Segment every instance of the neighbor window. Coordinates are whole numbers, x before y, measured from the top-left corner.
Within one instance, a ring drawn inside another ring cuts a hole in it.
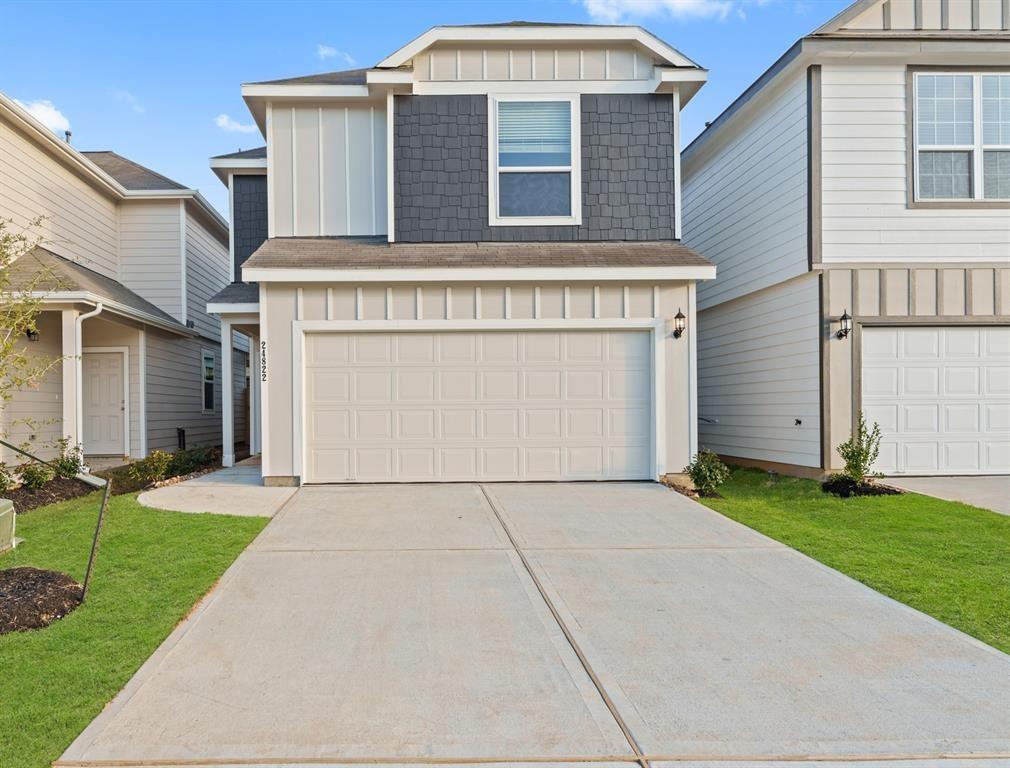
[[[915,127],[916,198],[920,200],[1010,200],[1010,73],[979,74],[967,73],[917,73],[915,77]]]
[[[490,98],[489,103],[490,119],[490,195],[489,218],[492,225],[557,224],[580,224],[579,129],[578,96],[572,98],[550,97]]]
[[[204,412],[213,412],[215,405],[215,357],[213,352],[207,351],[202,351],[202,407]]]

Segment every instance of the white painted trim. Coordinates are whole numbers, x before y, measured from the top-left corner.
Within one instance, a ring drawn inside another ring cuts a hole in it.
[[[123,450],[121,455],[130,456],[130,439],[131,435],[130,424],[131,417],[129,375],[129,346],[109,346],[81,347],[81,367],[83,371],[83,356],[92,353],[118,353],[122,355],[123,380],[123,412],[124,416],[123,437]],[[77,416],[83,426],[83,377],[81,375],[79,396],[82,409]],[[80,437],[83,451],[87,454],[87,446],[83,446],[83,428],[80,433]]]
[[[395,180],[394,161],[394,142],[395,138],[394,127],[395,101],[394,93],[390,90],[387,94],[386,105],[386,160],[387,200],[387,242],[395,242],[395,209],[394,204],[395,200],[394,193]]]
[[[79,408],[81,399],[77,395],[78,370],[80,366],[77,319],[80,311],[74,309],[62,309],[61,314],[61,325],[62,421],[62,436],[68,438],[71,445],[80,446],[82,441],[78,428],[77,408]]]
[[[570,286],[565,285],[563,289],[563,318],[567,320],[571,318],[571,299]]]
[[[555,84],[555,92],[546,94],[516,94],[504,95],[496,93],[488,95],[488,220],[490,226],[577,226],[582,224],[581,145],[581,99],[579,94],[557,93]],[[570,107],[571,145],[571,166],[552,168],[543,167],[498,169],[498,104],[502,102],[520,102],[525,101],[567,101]],[[523,172],[549,172],[554,171],[570,173],[570,216],[500,216],[498,210],[498,185],[500,172]]]
[[[232,171],[247,169],[267,169],[267,158],[236,158],[232,159],[224,158],[211,158],[209,162],[209,167],[213,169],[222,169]]]
[[[179,205],[180,220],[179,225],[180,247],[180,264],[181,280],[180,311],[181,319],[180,321],[183,326],[187,326],[188,312],[188,287],[187,264],[187,217],[184,201],[180,200]]]
[[[363,319],[363,288],[359,286],[356,288],[355,299],[355,318],[359,321]]]
[[[268,237],[272,239],[275,235],[275,224],[274,207],[275,203],[274,182],[274,168],[275,164],[274,151],[274,137],[272,113],[272,103],[268,102],[266,106],[266,128],[265,132],[267,141],[267,181],[268,209],[267,213],[268,225]]]
[[[548,94],[557,93],[562,83],[566,94],[651,94],[669,88],[669,84],[657,76],[650,79],[630,80],[571,80],[567,81],[543,80],[420,81],[415,83],[413,89],[413,95],[477,95]]]
[[[255,303],[209,303],[207,306],[207,312],[213,314],[229,314],[242,313],[240,314],[258,313],[260,305]]]
[[[533,311],[534,319],[541,319],[541,287],[538,285],[534,287],[534,292]]]
[[[146,313],[140,312],[118,302],[111,301],[97,294],[87,291],[75,291],[71,292],[32,292],[28,295],[41,301],[44,305],[80,302],[96,305],[102,305],[104,309],[115,314],[131,318],[185,337],[192,337],[196,335],[193,331],[178,324],[174,321],[171,323]]]
[[[371,69],[366,72],[366,82],[370,85],[410,85],[413,83],[414,71],[411,69],[399,69],[395,70],[381,69]]]
[[[698,451],[698,380],[697,331],[697,316],[696,285],[692,282],[688,287],[688,326],[687,330],[688,352],[688,364],[689,410],[688,414],[689,434],[689,456],[692,460]]]
[[[466,330],[478,332],[496,330],[511,331],[534,330],[597,330],[650,331],[652,338],[653,352],[651,398],[652,413],[651,460],[655,479],[665,472],[666,453],[665,382],[665,321],[653,319],[588,319],[568,320],[552,318],[528,320],[474,319],[421,321],[408,320],[338,321],[301,320],[292,322],[292,389],[293,473],[297,474],[300,484],[306,483],[307,471],[304,461],[307,454],[307,432],[304,428],[305,377],[304,368],[305,334],[320,332],[359,333],[441,332]]]
[[[297,134],[296,107],[290,107],[291,135],[290,170],[291,176],[291,199],[290,203],[291,207],[291,231],[293,235],[298,236],[302,234],[299,230],[298,223],[298,149]]]
[[[415,315],[417,320],[423,319],[423,290],[421,286],[415,286]]]
[[[624,284],[622,292],[622,314],[625,319],[630,318],[631,314],[630,297],[630,286]]]
[[[229,253],[229,282],[235,282],[235,251],[234,234],[235,230],[234,181],[234,174],[230,172],[227,176],[227,181],[229,200],[229,221],[230,221],[228,237]]]
[[[372,95],[367,85],[342,85],[308,84],[245,84],[241,86],[241,94],[243,98],[278,98],[282,99],[297,98],[367,98]]]
[[[681,152],[681,103],[679,86],[675,86],[672,95],[673,124],[674,182],[674,237],[677,241],[682,239],[682,210],[683,206],[682,187]]]
[[[482,295],[480,286],[475,286],[474,291],[474,302],[475,310],[474,314],[476,319],[481,319],[482,315]]]
[[[593,285],[593,318],[596,319],[600,318],[601,305],[600,296],[600,285]]]
[[[213,365],[215,373],[215,378],[211,383],[216,386],[217,384],[217,357],[213,349],[208,347],[201,347],[200,356],[200,375],[199,373],[200,388],[201,414],[211,414],[215,413],[216,398],[216,390],[212,402],[212,408],[208,409],[205,407],[204,386],[207,382],[204,375],[204,366],[205,358],[210,356],[213,361]],[[221,349],[223,350],[225,345],[221,343]],[[222,321],[222,326],[226,321]]]
[[[332,287],[327,287],[325,293],[325,316],[327,320],[334,319],[334,293]]]
[[[148,451],[147,399],[147,351],[146,330],[142,328],[138,330],[138,350],[139,358],[138,362],[139,410],[139,425],[140,429],[139,440],[139,450],[141,458],[146,458]]]
[[[257,352],[257,369],[254,374],[258,382],[258,394],[260,426],[259,434],[261,454],[261,476],[266,477],[272,475],[271,453],[270,449],[269,398],[270,373],[269,366],[268,323],[266,299],[266,286],[260,285],[260,334]],[[262,359],[265,352],[266,360]]]
[[[344,128],[343,132],[344,140],[344,205],[345,227],[345,234],[349,234],[351,230],[351,222],[350,217],[351,213],[350,156],[350,147],[349,108],[344,107]]]
[[[260,373],[259,337],[251,337],[250,342],[250,352],[251,350],[249,383],[250,391],[250,454],[255,455],[260,454],[262,450],[261,431],[261,399],[259,379]]]
[[[384,315],[387,320],[393,320],[393,290],[391,286],[387,286],[385,290],[385,310]]]
[[[318,172],[317,176],[318,198],[318,219],[317,234],[321,236],[325,234],[325,227],[324,223],[325,211],[325,174],[322,172],[325,167],[324,149],[323,108],[319,106],[318,110],[317,127],[317,150]]]
[[[452,286],[446,286],[444,291],[445,299],[445,320],[451,320],[453,316],[452,309]]]
[[[374,106],[369,106],[369,166],[370,172],[368,175],[371,218],[371,234],[374,236],[377,232],[376,201],[375,186],[377,170],[375,166],[375,137],[374,124],[375,110]]]
[[[234,402],[233,356],[234,338],[231,322],[225,318],[221,320],[221,333],[222,339],[221,352],[222,384],[221,388],[222,398],[222,466],[227,467],[233,466],[235,462],[234,443]]]
[[[296,289],[296,293],[295,297],[296,301],[295,315],[295,319],[303,319],[303,287],[299,285]]]
[[[587,26],[573,25],[541,27],[533,26],[513,27],[503,26],[433,27],[375,65],[379,68],[393,68],[402,66],[437,42],[567,42],[635,42],[674,66],[697,68],[697,64],[641,27],[624,25],[602,26]]]
[[[547,282],[634,281],[702,280],[715,278],[717,268],[713,265],[700,266],[632,267],[527,267],[427,268],[349,269],[319,268],[243,268],[245,279],[255,282],[342,282],[361,283],[384,282],[470,282],[477,281],[500,282]]]

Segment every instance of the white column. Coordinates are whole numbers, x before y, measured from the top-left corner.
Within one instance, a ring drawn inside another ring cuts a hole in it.
[[[61,349],[62,359],[62,436],[67,437],[71,446],[80,445],[82,441],[78,426],[79,420],[80,387],[81,345],[78,336],[78,325],[77,320],[79,313],[77,309],[64,309],[61,313],[62,345]]]
[[[250,391],[250,410],[249,423],[250,455],[258,455],[261,451],[260,426],[260,367],[259,336],[250,338],[250,379],[249,383]]]
[[[222,466],[227,467],[234,466],[234,415],[233,396],[234,390],[233,369],[233,338],[231,322],[223,317],[221,323],[222,381],[222,441],[223,445]]]
[[[148,436],[147,423],[147,375],[146,371],[147,359],[146,329],[141,328],[138,332],[138,350],[139,354],[138,367],[139,390],[138,397],[139,402],[140,458],[147,457],[147,440]]]

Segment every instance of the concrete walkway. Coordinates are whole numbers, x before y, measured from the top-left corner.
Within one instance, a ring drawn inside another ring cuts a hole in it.
[[[819,766],[1010,766],[1010,709],[997,703],[1010,701],[1010,658],[658,485],[639,483],[307,487],[300,490],[229,570],[213,593],[178,628],[56,764],[66,766],[340,765],[342,761],[456,765],[601,766],[684,768],[733,765],[768,768],[820,757]]]
[[[138,496],[138,502],[145,506],[174,511],[245,516],[261,516],[272,517],[295,492],[296,488],[266,487],[262,486],[260,460],[258,456],[240,462],[232,467],[219,470],[179,483],[144,492]]]
[[[888,477],[885,482],[901,489],[942,499],[961,502],[1005,515],[1010,515],[1010,476],[961,476],[939,477]]]

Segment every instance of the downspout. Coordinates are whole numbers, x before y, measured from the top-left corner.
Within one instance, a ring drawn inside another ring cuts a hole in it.
[[[75,346],[75,378],[76,416],[75,431],[77,438],[78,445],[83,455],[83,393],[82,388],[83,384],[82,367],[82,329],[83,321],[100,315],[104,308],[103,303],[99,300],[92,311],[79,315],[76,319]]]

